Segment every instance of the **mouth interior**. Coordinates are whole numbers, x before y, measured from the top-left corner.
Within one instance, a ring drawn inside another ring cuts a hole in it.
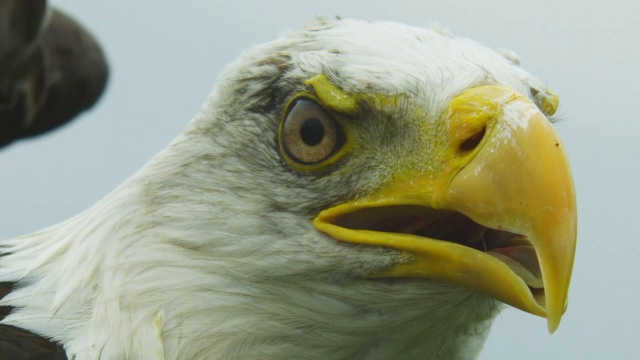
[[[343,215],[332,221],[337,226],[357,230],[367,230],[379,232],[410,234],[425,238],[425,241],[445,241],[465,246],[490,255],[504,263],[527,284],[538,303],[543,299],[543,284],[542,275],[535,249],[529,241],[526,236],[502,230],[489,228],[479,224],[462,214],[451,211],[436,210],[428,207],[408,205],[410,206],[394,206],[363,208]]]

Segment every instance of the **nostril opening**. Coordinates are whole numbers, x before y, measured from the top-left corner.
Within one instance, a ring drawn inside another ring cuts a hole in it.
[[[470,137],[460,144],[460,150],[464,152],[467,152],[472,150],[476,148],[482,140],[484,136],[486,131],[485,127],[482,128],[482,129]]]

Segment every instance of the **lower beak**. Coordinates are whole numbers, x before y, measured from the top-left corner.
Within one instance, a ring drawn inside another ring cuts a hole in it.
[[[508,304],[537,315],[547,317],[550,332],[555,331],[565,310],[575,250],[577,219],[574,187],[567,158],[557,134],[548,120],[530,100],[510,89],[498,86],[483,86],[472,89],[453,99],[448,112],[449,129],[440,161],[445,164],[439,171],[431,173],[407,171],[371,195],[322,211],[314,221],[315,228],[339,240],[354,243],[390,247],[411,254],[411,260],[376,273],[371,277],[419,277],[445,281],[477,290]],[[456,233],[490,235],[495,238],[480,248],[469,246],[470,241],[451,235],[438,238],[435,234]],[[474,223],[470,226],[462,220],[448,225],[452,230],[443,231],[445,222],[454,216],[450,214],[460,214]],[[390,219],[403,225],[397,226],[380,225]]]

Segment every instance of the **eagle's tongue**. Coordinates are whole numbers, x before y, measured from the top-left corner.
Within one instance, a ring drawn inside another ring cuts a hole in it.
[[[527,285],[532,288],[539,289],[543,288],[543,283],[542,276],[536,253],[533,247],[528,245],[521,245],[502,248],[494,248],[487,252],[504,263],[520,277],[524,280]]]

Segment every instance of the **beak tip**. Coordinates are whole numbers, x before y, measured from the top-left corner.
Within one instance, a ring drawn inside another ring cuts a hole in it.
[[[566,308],[566,298],[562,307],[553,307],[547,308],[547,320],[548,330],[550,334],[553,334],[558,328],[560,324],[561,320]]]
[[[560,322],[560,318],[555,318],[549,317],[548,320],[548,328],[549,334],[553,334],[557,329],[559,326]]]

